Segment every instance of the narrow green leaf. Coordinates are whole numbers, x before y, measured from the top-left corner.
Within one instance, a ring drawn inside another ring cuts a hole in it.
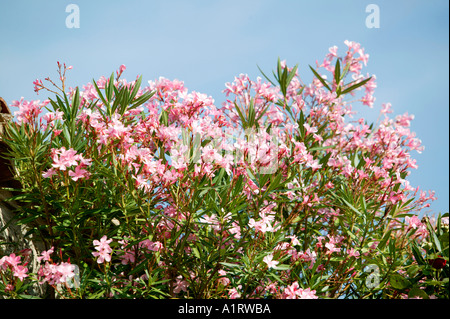
[[[279,270],[286,270],[290,269],[290,266],[286,264],[280,264],[278,265],[273,267],[274,269]]]
[[[79,89],[80,88],[76,87],[75,93],[74,93],[72,101],[72,107],[71,120],[74,121],[78,112],[79,108],[80,101],[79,96]]]
[[[106,101],[106,100],[98,86],[95,80],[93,80],[94,87],[96,88],[96,91],[102,101],[102,102],[105,106],[105,107],[110,104]]]
[[[233,268],[242,268],[242,266],[238,264],[234,264],[225,262],[220,262],[220,264],[221,264],[228,267]]]
[[[282,71],[280,58],[278,56],[277,65],[277,71],[278,77],[277,75],[277,80],[280,84],[281,81]]]
[[[250,102],[248,112],[248,126],[252,128],[255,123],[255,119],[256,115],[254,107],[254,99],[253,96],[250,100]]]
[[[413,242],[411,247],[412,249],[413,254],[416,261],[419,265],[426,265],[426,263],[420,251],[415,242]]]
[[[155,93],[155,91],[148,91],[150,92],[146,92],[139,97],[135,100],[134,99],[132,106],[131,104],[131,108],[135,108],[141,105],[149,100]]]
[[[360,82],[350,86],[351,87],[346,88],[345,90],[340,93],[342,94],[346,94],[364,85],[369,81],[370,81],[372,77],[368,77],[370,78],[365,79]]]
[[[112,73],[109,79],[109,80],[105,86],[105,91],[107,100],[110,102],[112,101],[112,97],[114,84],[114,73]]]
[[[239,107],[235,101],[234,104],[239,116],[240,116],[244,129],[245,128],[247,127],[247,122]]]
[[[257,66],[262,75],[274,86],[276,86],[276,84],[275,84],[271,81],[269,77],[268,78],[257,64]]]
[[[298,64],[293,67],[293,68],[290,72],[287,79],[287,88],[295,75],[298,68]]]
[[[331,145],[327,146],[321,146],[313,147],[307,150],[310,152],[315,151],[317,151],[324,150],[333,148],[337,145]]]
[[[332,90],[330,88],[324,79],[310,66],[309,66],[312,71],[314,74],[325,87],[330,91]]]
[[[351,209],[359,215],[362,215],[362,213],[358,210],[351,204],[346,200],[343,198],[340,199]]]
[[[132,104],[131,103],[134,99],[138,92],[140,88],[142,80],[142,74],[136,81],[134,85],[133,89],[130,94],[129,101],[128,99],[128,104]]]
[[[339,85],[341,78],[341,70],[340,61],[338,58],[336,61],[334,74],[334,78],[337,86]]]
[[[377,247],[379,250],[383,250],[385,247],[387,242],[390,238],[390,237],[392,230],[391,228],[383,237],[377,246]]]

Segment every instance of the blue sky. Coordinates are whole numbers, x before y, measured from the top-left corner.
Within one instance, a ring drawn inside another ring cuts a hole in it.
[[[448,212],[449,202],[449,5],[448,0],[418,1],[351,0],[335,1],[272,0],[178,1],[173,0],[155,1],[58,0],[48,1],[16,0],[0,2],[0,94],[9,104],[23,96],[27,99],[46,99],[46,95],[34,93],[32,83],[36,78],[56,77],[56,60],[74,66],[68,75],[70,86],[81,86],[103,75],[108,76],[122,64],[128,66],[124,78],[131,80],[141,74],[146,82],[162,76],[182,80],[189,89],[208,94],[220,105],[224,98],[222,91],[226,82],[231,82],[238,73],[247,73],[254,79],[260,75],[257,65],[269,74],[275,67],[277,58],[286,59],[289,66],[299,64],[300,75],[305,81],[312,78],[308,65],[322,60],[330,46],[337,45],[343,53],[345,40],[360,42],[370,56],[369,63],[365,71],[377,76],[376,102],[373,113],[365,109],[363,114],[374,121],[382,103],[391,102],[395,115],[407,112],[416,115],[411,127],[426,147],[422,154],[412,153],[419,166],[409,177],[411,184],[426,190],[435,190],[438,200],[431,204],[430,213]],[[66,28],[66,6],[72,3],[78,5],[80,12],[80,28]],[[366,28],[365,21],[367,16],[366,5],[377,4],[380,10],[380,28]]]

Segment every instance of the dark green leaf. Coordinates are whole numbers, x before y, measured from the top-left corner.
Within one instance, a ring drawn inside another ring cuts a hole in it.
[[[370,78],[365,79],[360,82],[350,86],[351,87],[346,88],[345,90],[340,93],[342,94],[346,94],[364,85],[369,81],[370,81],[372,77],[368,77]]]
[[[341,73],[340,60],[338,59],[336,60],[334,76],[336,84],[337,85],[339,85],[341,79],[340,75],[341,77]]]
[[[309,66],[312,71],[314,74],[325,87],[330,91],[332,90],[330,88],[324,79],[310,66]]]
[[[258,65],[257,66],[259,70],[266,79],[274,86],[277,86],[270,80],[271,79],[267,77]]]

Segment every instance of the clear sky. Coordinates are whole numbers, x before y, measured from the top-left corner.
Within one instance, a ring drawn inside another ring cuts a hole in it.
[[[143,75],[144,81],[153,80],[160,76],[182,80],[189,89],[211,95],[219,107],[224,98],[222,91],[226,82],[231,82],[238,73],[245,73],[254,79],[260,75],[257,65],[269,74],[275,67],[277,58],[286,59],[289,66],[299,64],[300,75],[305,81],[312,78],[308,65],[322,60],[330,46],[337,45],[343,54],[345,40],[360,42],[370,56],[369,63],[365,71],[376,75],[378,87],[375,92],[375,113],[365,112],[368,117],[375,120],[382,103],[391,102],[395,115],[407,112],[416,115],[411,128],[423,142],[425,150],[422,154],[412,153],[419,166],[409,177],[412,186],[419,186],[425,190],[435,190],[438,198],[430,207],[430,213],[448,212],[449,202],[449,2],[445,0],[344,0],[340,1],[330,0],[226,0],[222,1],[180,0],[149,1],[135,0],[126,1],[98,0],[42,0],[0,1],[0,95],[9,103],[21,97],[44,100],[48,96],[34,93],[32,81],[56,76],[56,60],[74,66],[68,74],[70,86],[81,86],[103,75],[108,76],[122,64],[127,66],[124,77],[131,81],[138,75]],[[77,4],[80,14],[80,28],[66,28],[66,7],[70,4]],[[366,27],[366,8],[370,3],[379,6],[380,28]]]

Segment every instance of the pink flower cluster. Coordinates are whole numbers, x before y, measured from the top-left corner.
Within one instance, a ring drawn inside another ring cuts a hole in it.
[[[46,178],[49,178],[58,173],[56,171],[65,171],[75,165],[75,169],[68,171],[68,174],[74,182],[80,179],[89,179],[90,174],[85,168],[92,165],[92,159],[85,159],[81,154],[77,154],[77,151],[71,148],[67,150],[64,146],[59,149],[52,149],[52,160],[53,158],[52,168],[51,168],[43,173],[42,176]]]
[[[51,254],[55,251],[53,247],[47,251],[43,251],[37,259],[41,262],[45,261],[45,264],[39,268],[37,274],[41,284],[45,282],[51,285],[56,285],[62,283],[66,283],[70,280],[75,276],[75,272],[76,266],[68,262],[54,263],[51,258]]]
[[[27,266],[28,262],[24,262],[22,265],[21,257],[23,256],[17,256],[13,253],[8,256],[3,256],[0,260],[0,271],[7,271],[8,269],[12,271],[14,277],[16,277],[21,280],[22,280],[23,282],[24,278],[28,277],[28,270]]]
[[[16,117],[19,124],[33,124],[34,121],[42,111],[42,109],[51,101],[47,100],[41,102],[38,100],[30,101],[26,101],[23,97],[18,101],[13,101],[10,106],[19,108],[19,110],[13,113]]]
[[[119,240],[119,244],[121,244],[121,250],[118,251],[119,257],[123,265],[132,264],[136,262],[140,262],[145,259],[145,254],[148,254],[152,252],[163,251],[163,244],[158,241],[154,242],[147,239],[140,241],[136,246],[130,246],[127,239]]]
[[[92,252],[93,257],[98,257],[97,259],[97,263],[101,264],[102,263],[106,261],[106,262],[110,262],[111,261],[111,257],[112,249],[109,245],[112,241],[112,239],[106,239],[108,238],[105,234],[100,240],[94,240],[93,242],[96,251]]]
[[[290,285],[285,288],[283,294],[283,299],[319,299],[316,295],[316,291],[314,290],[310,290],[310,288],[302,289],[299,285],[297,281],[295,281]]]
[[[76,266],[67,262],[54,263],[51,258],[51,255],[54,251],[53,247],[47,251],[43,251],[39,257],[36,258],[39,263],[45,262],[45,264],[41,264],[36,274],[34,273],[30,273],[28,267],[27,267],[31,253],[30,249],[22,250],[17,256],[14,252],[8,256],[4,256],[0,259],[0,277],[4,280],[6,276],[1,276],[4,273],[10,272],[12,276],[22,281],[27,277],[36,278],[40,285],[41,284],[47,283],[51,285],[57,285],[62,283],[66,283],[74,277]],[[13,290],[15,283],[11,281],[6,285],[8,289]]]

